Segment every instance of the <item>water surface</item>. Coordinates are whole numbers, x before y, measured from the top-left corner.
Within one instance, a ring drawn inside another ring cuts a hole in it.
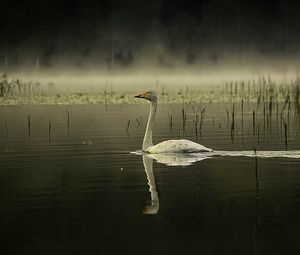
[[[264,128],[264,121],[258,117],[261,129],[259,135],[253,136],[251,107],[245,112],[242,129],[240,113],[236,115],[233,138],[231,131],[231,118],[228,122],[226,111],[232,106],[217,104],[208,104],[206,110],[202,132],[196,136],[193,123],[193,112],[189,109],[185,133],[183,132],[180,105],[160,105],[154,133],[154,142],[184,136],[214,149],[216,154],[187,159],[172,155],[159,159],[136,153],[141,147],[148,111],[148,105],[84,106],[65,107],[61,106],[9,106],[0,108],[0,150],[0,236],[2,254],[276,254],[291,253],[299,249],[300,225],[300,163],[298,151],[300,147],[298,120],[291,118],[289,125],[287,147],[282,127],[274,115],[270,129]],[[172,131],[169,125],[168,114],[173,116]],[[30,115],[30,137],[28,126],[28,115]],[[259,156],[255,157],[254,148]],[[49,121],[51,125],[49,136]]]

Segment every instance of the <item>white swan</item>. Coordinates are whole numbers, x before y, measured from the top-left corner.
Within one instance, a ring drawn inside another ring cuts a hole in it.
[[[153,154],[166,153],[185,153],[206,152],[210,152],[213,150],[204,146],[186,139],[174,140],[170,140],[164,141],[156,145],[153,145],[152,138],[152,133],[157,107],[157,94],[153,91],[147,91],[134,97],[145,99],[151,102],[150,111],[147,125],[146,130],[144,137],[142,148],[143,151]]]

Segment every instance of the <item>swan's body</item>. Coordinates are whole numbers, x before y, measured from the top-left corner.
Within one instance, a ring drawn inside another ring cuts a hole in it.
[[[148,152],[152,154],[161,153],[184,153],[207,152],[212,151],[212,150],[204,146],[186,139],[181,139],[179,140],[167,140],[150,147],[145,150]]]
[[[204,146],[186,139],[176,140],[170,140],[164,141],[156,145],[153,145],[152,138],[152,134],[153,128],[157,107],[157,97],[155,91],[149,91],[136,96],[138,98],[142,98],[147,100],[151,102],[148,121],[144,137],[142,149],[144,151],[152,154],[165,153],[190,153],[209,152],[213,150]]]

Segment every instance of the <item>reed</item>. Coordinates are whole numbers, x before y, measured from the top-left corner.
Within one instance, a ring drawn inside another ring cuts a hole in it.
[[[231,128],[230,132],[232,144],[234,141],[234,125],[235,124],[231,123]]]
[[[232,123],[234,127],[235,124],[235,106],[233,103],[232,112]]]
[[[201,136],[202,132],[202,129],[204,120],[205,112],[205,108],[203,107],[200,114],[200,118],[199,129],[199,133]]]
[[[257,190],[256,188],[257,192],[258,190],[259,177],[258,168],[257,153],[257,149],[255,146],[254,150],[255,158],[255,172],[256,186]],[[259,197],[257,194],[256,199],[259,199]]]
[[[283,108],[281,112],[283,113],[290,100],[290,98],[289,94],[287,94],[285,99]]]
[[[172,138],[173,128],[173,119],[172,114],[169,114],[168,112],[168,117],[169,127],[171,136]]]
[[[243,131],[244,121],[244,101],[242,98],[241,105],[241,119],[242,117],[241,122],[242,129]]]
[[[253,136],[255,136],[255,132],[256,122],[256,116],[255,111],[254,109],[252,116],[253,114],[252,119],[252,124]]]
[[[232,143],[234,141],[235,127],[235,106],[233,103],[232,113],[232,117],[231,130],[230,135],[231,133],[231,139]]]
[[[106,90],[104,90],[104,99],[105,109],[107,112],[108,106],[108,94]]]
[[[187,116],[185,111],[183,107],[182,110],[182,123],[183,137],[185,137],[186,133],[186,126]]]
[[[288,143],[288,126],[286,122],[284,122],[284,129],[285,133],[284,131],[285,137],[285,147],[287,151]]]
[[[280,132],[282,138],[282,126],[284,121],[283,118],[283,114],[281,111],[280,116]]]
[[[30,113],[27,117],[27,121],[28,131],[28,136],[30,139],[31,133],[31,118]]]
[[[270,121],[272,117],[273,103],[273,97],[271,94],[269,101],[269,115]]]
[[[197,108],[196,110],[194,105],[193,108],[192,106],[194,116],[193,119],[194,129],[195,127],[194,131],[195,131],[196,142],[198,140],[198,136],[199,120],[199,114],[198,114],[200,107],[200,103]]]
[[[48,141],[50,145],[51,142],[51,121],[49,121],[48,126]]]
[[[201,91],[201,100],[208,102],[236,102],[239,98],[244,102],[256,102],[256,111],[264,108],[265,114],[269,114],[269,123],[272,122],[273,112],[275,108],[274,102],[284,102],[284,108],[287,107],[288,100],[292,103],[295,111],[300,112],[299,98],[300,94],[300,82],[298,77],[293,81],[287,82],[283,84],[276,83],[268,76],[262,76],[257,79],[237,81],[228,81],[224,84],[217,84],[213,91]],[[43,102],[47,99],[50,104],[65,102],[71,102],[75,96],[78,103],[90,104],[99,103],[104,104],[106,109],[110,104],[117,103],[124,103],[124,100],[130,102],[134,102],[134,98],[130,101],[128,97],[114,92],[111,83],[106,84],[106,88],[97,93],[95,89],[91,89],[89,94],[82,92],[70,92],[66,98],[62,95],[52,98],[46,98],[55,96],[54,83],[43,84],[38,81],[26,81],[19,79],[10,79],[5,73],[0,78],[0,97],[1,101],[8,104],[12,100],[16,99],[12,97],[18,97],[19,104],[24,104],[24,97],[28,103]],[[161,100],[165,102],[171,102],[175,103],[184,102],[199,102],[199,93],[194,93],[189,86],[179,91],[173,91],[163,87]],[[40,100],[41,95],[44,99]],[[243,106],[244,113],[245,105]],[[247,86],[248,90],[246,94]]]
[[[258,122],[257,127],[257,143],[259,146],[260,142],[260,126]]]
[[[227,120],[227,127],[229,124],[229,111],[226,112]]]
[[[278,101],[276,104],[276,125],[278,129],[278,116],[279,110],[278,112],[279,106]]]
[[[127,123],[127,128],[126,131],[127,129],[127,134],[129,134],[129,129],[131,120],[129,119]]]
[[[288,107],[287,119],[287,123],[289,127],[290,121],[290,115],[291,107],[291,103],[289,100]]]
[[[298,114],[299,114],[300,110],[300,81],[298,77],[295,90],[295,98],[294,96],[295,100],[294,98],[295,104],[295,108]]]
[[[260,205],[259,184],[260,186],[259,173],[258,163],[257,150],[255,146],[254,150],[255,156],[254,158],[255,162],[255,177],[256,195],[255,197],[256,201],[256,225],[255,223],[256,230],[259,230],[261,227],[261,220]]]
[[[140,127],[141,124],[139,120],[137,119],[139,118],[136,118],[137,124],[137,128]]]
[[[195,131],[196,141],[198,138],[198,130],[199,116],[200,115],[196,114],[193,121],[195,129]]]
[[[265,101],[263,96],[263,130],[265,135],[266,127],[266,116]]]
[[[19,96],[27,97],[30,96],[41,96],[42,94],[42,87],[43,87],[41,83],[37,81],[23,81],[19,78],[15,79],[9,79],[6,73],[4,73],[4,74],[0,76],[0,98],[2,97],[7,98]],[[49,85],[54,91],[54,83],[52,82],[48,84],[48,96],[53,96],[53,92],[49,90]]]
[[[67,106],[66,110],[67,120],[67,129],[68,135],[69,137],[70,129],[70,110]]]

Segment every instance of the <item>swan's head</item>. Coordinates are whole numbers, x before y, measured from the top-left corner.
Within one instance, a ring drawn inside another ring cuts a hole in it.
[[[140,98],[145,99],[151,102],[156,102],[157,100],[157,96],[155,92],[156,91],[147,91],[135,96],[136,98]]]

